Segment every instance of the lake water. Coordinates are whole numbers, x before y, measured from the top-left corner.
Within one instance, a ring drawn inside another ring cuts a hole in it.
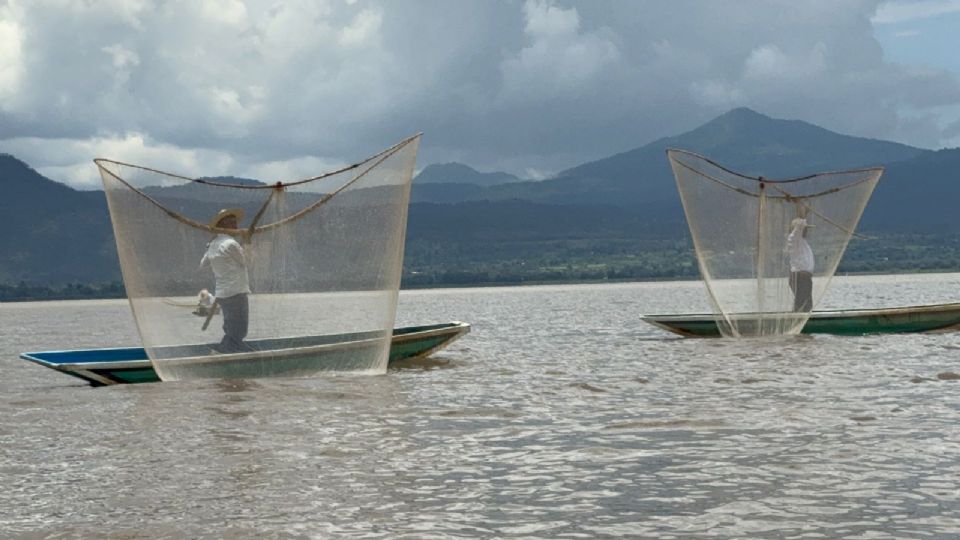
[[[473,332],[431,359],[391,369],[386,376],[170,383],[91,388],[69,377],[16,358],[23,351],[139,344],[125,301],[0,304],[0,538],[637,538],[956,539],[960,534],[960,380],[960,333],[855,337],[810,336],[770,340],[695,340],[678,338],[639,321],[638,314],[706,311],[706,294],[698,281],[620,284],[408,291],[401,293],[398,326],[459,320],[473,324]],[[875,307],[958,301],[960,274],[837,278],[823,308]]]

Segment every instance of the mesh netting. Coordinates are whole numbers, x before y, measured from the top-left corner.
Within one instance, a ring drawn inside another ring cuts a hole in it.
[[[294,182],[270,184],[232,179],[192,179],[115,161],[97,159],[113,223],[125,286],[143,344],[161,380],[287,376],[307,376],[329,371],[385,373],[394,323],[403,253],[410,185],[419,139],[417,135],[362,162],[328,174]]]
[[[670,149],[667,153],[677,184],[692,236],[701,274],[708,291],[723,336],[761,336],[799,333],[825,291],[883,169],[875,168],[817,174],[796,179],[774,180],[744,176],[726,169],[701,156],[686,151]]]

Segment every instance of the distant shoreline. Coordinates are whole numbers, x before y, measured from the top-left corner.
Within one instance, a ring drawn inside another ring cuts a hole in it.
[[[71,284],[61,287],[19,284],[20,285],[0,284],[0,303],[12,303],[50,301],[128,299],[121,283],[113,282],[108,284]],[[688,282],[700,281],[700,277],[677,276],[675,277],[623,278],[576,280],[563,279],[551,280],[526,280],[510,282],[502,281],[481,281],[466,283],[442,283],[409,285],[401,287],[400,291],[411,291],[435,289],[452,289],[563,285],[583,285],[633,283]],[[923,269],[875,271],[861,271],[839,272],[833,277],[923,274],[941,274],[960,273],[960,268],[942,268],[940,269]]]

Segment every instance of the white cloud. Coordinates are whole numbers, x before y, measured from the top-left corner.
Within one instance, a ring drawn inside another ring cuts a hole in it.
[[[5,102],[15,98],[20,87],[20,83],[23,72],[22,43],[21,29],[15,22],[3,19],[5,9],[0,9],[0,109],[4,108]]]
[[[932,0],[904,1],[886,1],[880,5],[871,19],[872,24],[892,24],[913,21],[953,13],[960,13],[960,0]]]
[[[237,159],[225,151],[184,148],[158,142],[141,133],[130,133],[122,136],[98,137],[83,140],[22,138],[5,141],[4,150],[17,156],[28,163],[47,163],[37,167],[38,172],[54,180],[82,189],[101,189],[101,180],[92,159],[103,158],[149,167],[187,177],[232,176],[261,180],[266,182],[291,181],[312,177],[343,168],[347,163],[341,160],[314,156],[307,156],[284,160],[253,161]]]
[[[128,25],[134,28],[142,28],[141,19],[148,16],[152,10],[155,2],[151,0],[101,0],[97,2],[90,2],[86,0],[68,0],[76,9],[85,10],[97,10],[97,9],[115,14]]]
[[[119,44],[113,44],[102,48],[103,51],[111,56],[113,65],[116,69],[125,69],[137,66],[140,62],[137,53]]]
[[[532,43],[517,54],[506,59],[501,66],[505,99],[541,99],[545,97],[579,95],[605,69],[619,60],[619,52],[616,45],[600,34],[581,33],[579,16],[575,8],[562,9],[545,0],[528,0],[524,6],[525,32]]]
[[[340,30],[338,40],[341,45],[347,47],[352,47],[365,45],[370,41],[377,39],[379,30],[382,23],[383,15],[381,11],[372,9],[366,9],[357,14],[351,24]]]
[[[4,141],[4,150],[29,163],[45,163],[35,168],[42,174],[54,180],[72,185],[81,189],[100,189],[101,181],[95,165],[92,160],[96,158],[104,158],[151,167],[186,176],[211,176],[228,174],[237,169],[235,161],[227,152],[196,149],[186,149],[158,142],[141,133],[132,133],[121,136],[107,137],[95,137],[81,140],[71,139],[53,139],[26,137]]]
[[[562,37],[577,33],[580,22],[576,9],[563,9],[556,6],[549,0],[527,0],[523,9],[526,20],[526,33],[539,38]]]
[[[203,0],[200,4],[201,12],[204,18],[213,23],[217,23],[232,26],[243,26],[247,21],[247,11],[243,2],[239,0]]]
[[[543,180],[549,177],[551,175],[547,172],[534,168],[527,167],[523,172],[521,178],[528,180]]]
[[[114,44],[107,46],[101,48],[102,52],[106,53],[112,60],[113,74],[113,84],[111,94],[116,95],[117,92],[123,92],[124,87],[128,84],[131,75],[140,63],[140,59],[136,52],[127,48],[120,44]]]
[[[724,108],[734,108],[747,102],[745,93],[740,89],[724,81],[710,80],[708,81],[694,81],[690,87],[690,92],[694,100],[698,103],[709,107]]]
[[[809,80],[814,77],[822,76],[827,71],[827,46],[823,43],[816,43],[809,50],[791,56],[783,52],[778,46],[771,44],[766,44],[755,49],[751,52],[745,62],[744,71],[746,79],[755,81],[774,80],[782,82],[787,81]]]
[[[252,87],[239,91],[234,89],[218,87],[213,87],[206,90],[206,95],[212,112],[215,116],[213,123],[213,128],[221,137],[241,137],[249,134],[252,125],[264,111],[263,98],[263,89],[259,87]]]

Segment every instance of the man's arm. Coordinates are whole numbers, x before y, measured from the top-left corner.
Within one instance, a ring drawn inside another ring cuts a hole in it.
[[[787,237],[787,244],[786,248],[791,255],[792,256],[797,256],[803,237],[803,229],[806,224],[805,220],[795,226]]]
[[[796,241],[797,236],[793,230],[788,235],[783,249],[784,253],[788,255],[792,260],[796,251],[795,247],[797,242]]]
[[[214,240],[212,240],[206,244],[206,248],[200,262],[199,269],[203,269],[211,266],[211,261],[209,256],[210,250],[210,246],[213,244]]]
[[[225,249],[226,253],[240,265],[244,266],[246,265],[244,249],[236,240],[226,243]]]

